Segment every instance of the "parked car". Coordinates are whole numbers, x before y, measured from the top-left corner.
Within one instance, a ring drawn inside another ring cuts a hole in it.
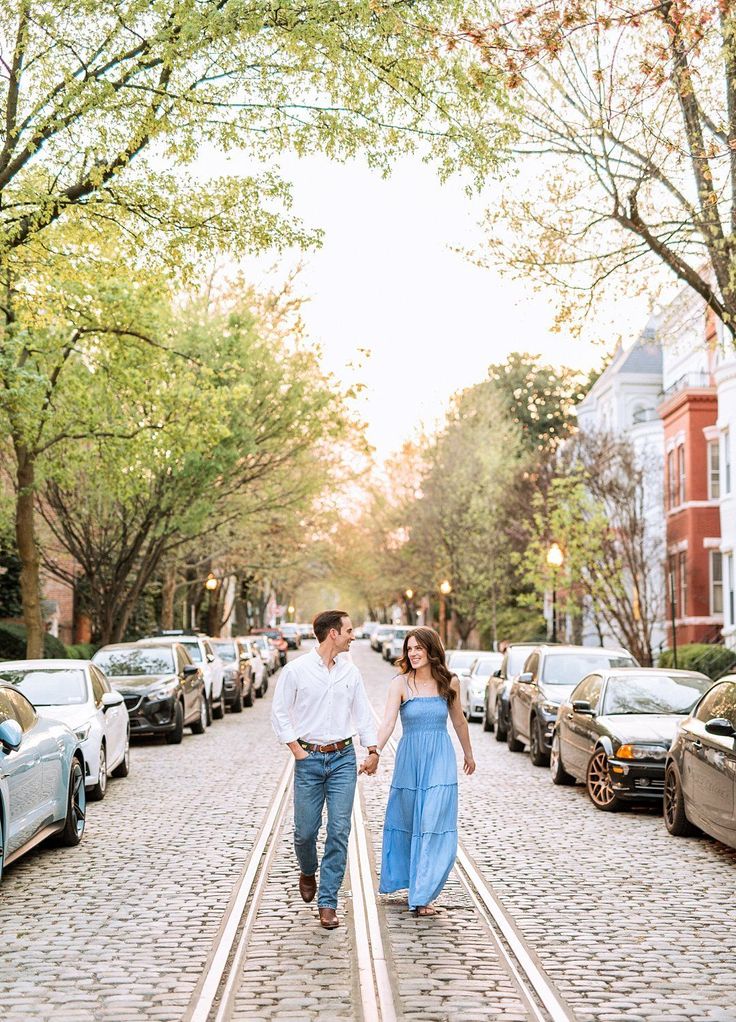
[[[355,630],[355,638],[362,639],[370,639],[374,631],[378,629],[380,626],[379,622],[369,620],[365,620],[361,626]]]
[[[286,642],[289,649],[299,649],[301,645],[301,635],[299,625],[294,623],[281,623],[280,630]]]
[[[250,652],[239,639],[212,639],[212,645],[214,650],[224,664],[224,685],[226,706],[234,713],[241,713],[244,705],[248,707],[253,706],[255,687],[255,673],[251,665]]]
[[[249,659],[250,666],[253,677],[253,691],[256,698],[261,698],[266,694],[268,687],[268,678],[269,672],[256,638],[245,637],[238,640],[242,645],[246,655]],[[275,653],[266,640],[266,644],[271,655]]]
[[[162,639],[133,643],[113,644],[103,647],[94,654],[93,661],[105,674],[111,686],[123,695],[129,713],[131,735],[163,735],[168,744],[179,744],[182,740],[184,727],[189,726],[193,734],[203,734],[207,725],[207,703],[204,676],[200,667],[193,663],[185,644],[170,640]]]
[[[0,662],[0,679],[16,686],[30,700],[40,718],[63,721],[79,740],[84,759],[87,796],[92,800],[103,800],[107,789],[108,777],[127,777],[129,772],[129,747],[130,729],[128,712],[122,694],[113,690],[99,667],[87,660],[64,659],[60,660],[44,659]]]
[[[298,623],[297,625],[302,640],[315,638],[312,623],[303,622],[305,623]]]
[[[500,668],[504,655],[498,652],[493,652],[480,655],[474,660],[468,673],[463,673],[459,678],[461,707],[465,716],[468,721],[481,719],[484,711],[486,691],[489,679],[493,672]]]
[[[459,681],[462,681],[462,677],[468,675],[475,660],[482,656],[488,655],[494,651],[488,650],[451,650],[446,652],[446,663],[451,673],[457,676]]]
[[[506,743],[511,751],[522,751],[525,743],[529,744],[532,763],[536,766],[548,766],[558,706],[565,701],[582,678],[593,672],[609,668],[637,667],[635,659],[625,649],[542,644],[537,646],[527,659],[522,672],[512,683],[509,693],[509,718]]]
[[[279,659],[279,666],[284,666],[287,661],[288,644],[280,629],[276,628],[255,628],[251,630],[253,635],[265,635],[277,651]]]
[[[185,647],[193,663],[199,667],[203,674],[205,685],[207,717],[207,724],[210,725],[213,719],[222,719],[225,713],[226,697],[224,686],[224,664],[216,654],[208,637],[200,634],[176,630],[166,630],[159,635],[147,637],[138,642],[160,644],[162,640],[179,643]]]
[[[266,635],[252,635],[247,638],[253,641],[258,649],[266,670],[266,684],[264,689],[264,693],[268,686],[268,676],[278,671],[280,666],[280,657],[279,652]]]
[[[723,678],[710,688],[685,720],[680,723],[665,764],[664,821],[669,832],[677,837],[693,833],[696,827],[732,848],[736,848],[736,675],[730,675]]]
[[[603,811],[615,811],[624,801],[662,799],[667,754],[678,724],[713,683],[708,677],[696,672],[637,667],[625,669],[604,669],[588,674],[560,706],[554,731],[551,760],[552,781],[557,784],[569,784],[578,779],[586,784],[588,794],[595,807]]]
[[[381,653],[382,649],[383,643],[392,636],[395,626],[391,625],[380,625],[379,628],[375,629],[370,638],[370,644],[372,649],[377,652]]]
[[[492,674],[486,687],[483,715],[483,731],[495,731],[495,739],[500,742],[506,742],[507,736],[509,705],[509,693],[512,682],[522,670],[526,660],[537,646],[533,644],[512,643],[507,647],[500,668]]]
[[[391,636],[382,643],[382,656],[385,661],[393,662],[402,656],[404,642],[407,634],[412,630],[413,626],[394,626]]]
[[[54,720],[40,718],[32,704],[16,687],[0,681],[0,881],[5,867],[50,836],[57,834],[61,844],[71,846],[78,845],[84,836],[86,805],[84,757],[79,740],[64,723]]]

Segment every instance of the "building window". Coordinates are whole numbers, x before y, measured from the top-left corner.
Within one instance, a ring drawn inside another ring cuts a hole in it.
[[[727,427],[722,433],[723,445],[723,482],[724,486],[723,490],[724,494],[731,494],[731,463],[730,440],[730,432]]]
[[[673,617],[678,617],[678,612],[676,578],[676,565],[675,556],[669,557],[668,599],[670,606],[670,612]]]
[[[687,582],[686,559],[686,553],[683,551],[678,554],[679,590],[679,598],[680,616],[685,617],[687,613]]]
[[[673,508],[676,502],[675,497],[675,472],[674,451],[670,451],[667,456],[667,478],[666,482],[667,504],[669,508]]]
[[[721,552],[717,551],[710,551],[710,558],[711,604],[711,614],[723,614],[723,560]]]
[[[725,559],[726,605],[727,611],[724,624],[728,626],[733,626],[736,622],[734,618],[734,578],[733,565],[734,559],[733,554],[726,554]]]
[[[720,497],[720,448],[718,440],[708,442],[708,477],[709,499],[716,499]]]
[[[685,450],[684,445],[680,445],[677,450],[678,478],[679,499],[678,503],[682,506],[685,502]]]

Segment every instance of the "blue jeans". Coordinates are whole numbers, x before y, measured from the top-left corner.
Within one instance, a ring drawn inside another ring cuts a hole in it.
[[[357,779],[355,750],[352,745],[340,752],[324,753],[311,752],[305,759],[295,761],[294,800],[294,846],[301,872],[308,876],[316,875],[318,869],[317,838],[322,823],[323,807],[327,803],[327,836],[319,875],[318,906],[336,909],[338,892],[345,873],[352,809]]]

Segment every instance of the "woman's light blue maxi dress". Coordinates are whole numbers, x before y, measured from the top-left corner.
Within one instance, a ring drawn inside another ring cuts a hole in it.
[[[400,710],[403,733],[397,748],[394,772],[387,806],[383,836],[380,894],[408,889],[409,908],[428,905],[439,895],[455,862],[457,847],[457,822],[458,792],[456,758],[447,727],[448,705],[442,696],[409,698],[403,701]]]

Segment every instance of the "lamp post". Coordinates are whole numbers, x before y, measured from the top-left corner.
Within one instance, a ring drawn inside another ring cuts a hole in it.
[[[445,647],[447,644],[447,631],[446,608],[446,597],[451,593],[452,589],[450,582],[446,579],[441,582],[439,589],[439,629],[441,641]]]
[[[204,582],[204,587],[208,594],[207,621],[207,631],[210,635],[214,634],[214,594],[217,589],[219,584],[218,580],[212,572],[209,572]]]
[[[409,626],[414,624],[414,613],[412,601],[413,600],[414,592],[411,588],[406,589],[404,594],[406,603],[408,622]]]
[[[562,551],[558,544],[554,541],[551,545],[547,553],[547,563],[552,569],[552,627],[551,640],[553,643],[557,641],[557,618],[556,597],[557,571],[562,565],[564,561],[564,556]]]
[[[289,622],[293,621],[293,616],[295,612],[295,606],[290,604],[287,608],[287,610],[289,617]]]

